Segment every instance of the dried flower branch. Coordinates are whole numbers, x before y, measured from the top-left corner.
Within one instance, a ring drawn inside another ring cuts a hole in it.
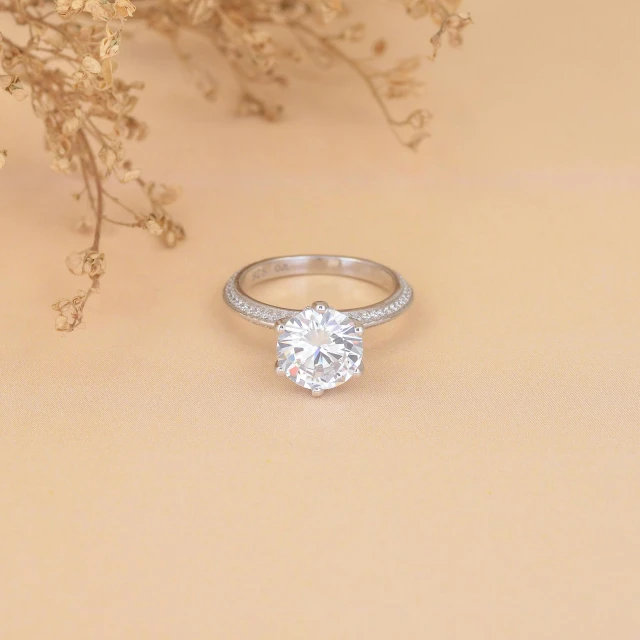
[[[431,115],[426,108],[415,109],[398,118],[392,102],[420,94],[418,71],[424,58],[434,60],[444,40],[454,47],[462,44],[462,32],[471,19],[458,13],[461,0],[401,0],[408,15],[415,19],[430,18],[438,29],[431,38],[432,50],[429,55],[416,55],[388,66],[382,62],[388,47],[385,39],[375,39],[364,57],[353,54],[366,38],[365,24],[343,24],[339,21],[349,15],[347,0],[139,0],[137,10],[129,0],[9,0],[0,0],[0,14],[10,15],[24,34],[21,42],[0,35],[0,89],[19,101],[30,99],[35,115],[43,121],[47,146],[52,156],[52,169],[63,174],[79,173],[84,186],[73,198],[86,200],[91,216],[82,226],[93,229],[92,245],[69,254],[66,263],[70,273],[89,278],[90,287],[52,306],[58,313],[56,329],[67,332],[82,326],[85,304],[98,289],[107,265],[100,241],[104,223],[138,229],[160,237],[169,248],[183,240],[185,231],[171,217],[166,208],[178,198],[177,189],[144,181],[125,153],[124,141],[145,139],[147,127],[133,115],[143,82],[127,83],[117,77],[114,59],[121,47],[123,24],[134,15],[168,39],[207,100],[216,100],[219,84],[210,67],[198,65],[181,44],[182,36],[192,32],[205,39],[227,63],[241,89],[239,113],[274,121],[281,119],[283,106],[264,97],[264,85],[287,86],[286,63],[308,60],[325,69],[338,62],[350,68],[370,91],[390,128],[401,143],[414,150],[427,137]],[[122,201],[111,189],[129,183],[138,186],[148,203],[142,213]],[[0,169],[5,164],[7,152],[0,148]]]
[[[60,300],[52,306],[59,314],[56,320],[56,330],[68,332],[82,325],[84,307],[90,296],[99,290],[106,263],[101,248],[102,226],[108,223],[143,229],[161,237],[167,246],[174,246],[184,235],[181,227],[173,222],[166,209],[176,192],[168,188],[144,182],[125,154],[124,141],[144,139],[147,127],[132,114],[138,100],[136,92],[143,88],[142,82],[126,83],[114,75],[116,67],[113,59],[120,49],[122,26],[136,9],[128,0],[58,0],[53,4],[47,0],[6,0],[0,3],[0,11],[11,15],[24,33],[24,43],[0,37],[0,87],[20,102],[30,97],[34,113],[44,123],[46,146],[52,156],[51,169],[63,174],[79,173],[85,186],[75,199],[86,198],[93,220],[84,224],[94,229],[91,246],[68,255],[67,266],[72,273],[90,278],[90,287],[73,298]],[[107,185],[113,183],[135,183],[148,200],[147,211],[140,214],[107,192]],[[125,213],[131,220],[124,222],[113,219],[106,214],[107,203]],[[3,150],[0,155],[2,165],[7,154]]]
[[[419,54],[387,68],[381,67],[379,61],[387,50],[387,42],[381,38],[374,42],[368,55],[363,58],[354,57],[348,50],[348,44],[363,42],[366,26],[360,23],[346,25],[336,31],[332,25],[349,13],[346,3],[341,0],[140,0],[138,6],[140,15],[152,28],[167,37],[196,80],[197,85],[208,99],[215,99],[218,93],[218,82],[208,69],[204,69],[195,64],[191,55],[180,48],[180,37],[187,33],[195,33],[206,39],[227,62],[238,82],[241,90],[239,112],[243,115],[256,115],[270,121],[278,120],[283,112],[283,106],[260,96],[258,85],[272,84],[286,86],[289,80],[279,71],[284,62],[308,59],[325,69],[335,61],[343,62],[358,75],[370,91],[395,135],[402,144],[415,150],[428,133],[427,129],[431,116],[427,109],[417,109],[400,118],[393,116],[389,102],[418,94],[421,87],[416,75],[423,59]],[[470,18],[457,13],[461,0],[404,0],[406,12],[414,19],[430,17],[439,29],[431,39],[432,51],[428,58],[434,60],[446,34],[452,47],[462,44],[462,31],[470,22]]]

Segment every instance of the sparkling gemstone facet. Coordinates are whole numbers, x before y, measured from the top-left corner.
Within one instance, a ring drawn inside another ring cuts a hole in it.
[[[277,366],[284,370],[286,376],[299,385],[311,390],[327,390],[342,384],[358,373],[362,362],[363,352],[362,332],[351,319],[342,313],[330,308],[322,311],[309,307],[287,320],[277,342]]]

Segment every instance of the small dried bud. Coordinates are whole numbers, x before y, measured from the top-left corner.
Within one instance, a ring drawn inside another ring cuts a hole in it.
[[[419,19],[430,14],[430,7],[428,1],[422,0],[405,0],[405,6],[408,14],[415,19]]]
[[[84,7],[84,11],[90,13],[95,20],[108,21],[116,17],[116,11],[113,5],[104,0],[86,0]]]
[[[84,253],[73,252],[66,257],[65,263],[68,269],[72,274],[77,275],[83,275]]]
[[[78,13],[83,9],[86,0],[56,0],[56,10],[59,15],[64,18],[69,17]]]
[[[100,52],[100,56],[102,59],[112,57],[118,53],[120,46],[120,31],[113,33],[110,30],[108,25],[106,29],[107,36],[101,41]]]
[[[61,314],[61,315],[57,316],[55,322],[55,329],[62,332],[71,331],[71,326],[68,318]]]
[[[65,136],[72,136],[78,131],[80,124],[78,117],[72,117],[64,122],[62,126],[62,130]]]
[[[82,61],[82,65],[85,70],[89,73],[96,75],[100,73],[102,68],[100,62],[91,56],[85,55]]]
[[[79,327],[82,323],[83,313],[83,309],[90,292],[80,291],[72,300],[66,299],[62,299],[52,305],[52,309],[59,312],[55,322],[55,327],[57,331],[66,332],[70,332]]]
[[[22,84],[20,80],[17,76],[0,76],[0,86],[5,89],[19,102],[21,102],[27,98],[29,94],[25,87]]]
[[[430,112],[424,109],[418,109],[410,114],[407,119],[406,122],[412,126],[413,128],[418,130],[424,128],[428,123],[431,120],[432,116]]]
[[[170,220],[168,220],[165,225],[164,235],[163,233],[162,238],[165,245],[169,248],[173,248],[183,240],[184,240],[185,236],[184,228],[180,225]]]
[[[243,33],[243,40],[247,46],[253,63],[263,71],[269,71],[275,66],[275,48],[271,36],[264,31],[254,30],[250,30]]]
[[[349,27],[343,31],[340,35],[342,39],[352,42],[358,42],[362,41],[365,36],[366,31],[365,24],[359,23]]]
[[[116,0],[115,5],[115,11],[118,17],[122,19],[126,19],[128,17],[132,17],[136,9],[134,5],[128,0]]]
[[[121,183],[127,183],[138,179],[140,175],[141,171],[140,169],[133,169],[125,172],[122,178]]]
[[[99,151],[98,155],[100,159],[105,165],[110,172],[113,168],[117,159],[117,154],[112,148],[108,147],[104,147]]]
[[[106,263],[104,254],[96,251],[89,250],[82,252],[74,252],[69,255],[66,260],[66,265],[70,272],[75,275],[87,275],[92,278],[101,276],[105,273]]]
[[[238,108],[238,113],[242,116],[258,116],[268,121],[274,122],[280,120],[283,113],[283,109],[282,105],[265,102],[249,94],[242,94]]]
[[[147,231],[153,235],[160,236],[162,235],[164,231],[163,220],[153,213],[144,221],[144,227]]]

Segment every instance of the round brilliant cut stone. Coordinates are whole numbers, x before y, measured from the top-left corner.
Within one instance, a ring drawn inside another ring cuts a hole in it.
[[[315,391],[331,389],[345,382],[358,373],[362,362],[363,354],[362,332],[358,330],[353,320],[335,309],[317,310],[311,306],[287,320],[277,342],[277,366],[296,384]]]

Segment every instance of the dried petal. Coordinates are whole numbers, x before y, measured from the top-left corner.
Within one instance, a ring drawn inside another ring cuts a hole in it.
[[[70,331],[70,324],[66,317],[62,315],[56,316],[55,325],[55,330],[63,332],[66,331]]]
[[[84,253],[72,252],[67,257],[65,261],[66,266],[71,273],[78,276],[83,274],[84,257]]]
[[[69,159],[66,157],[59,158],[55,157],[51,164],[51,169],[57,172],[64,174],[69,174],[71,171],[71,164]]]

